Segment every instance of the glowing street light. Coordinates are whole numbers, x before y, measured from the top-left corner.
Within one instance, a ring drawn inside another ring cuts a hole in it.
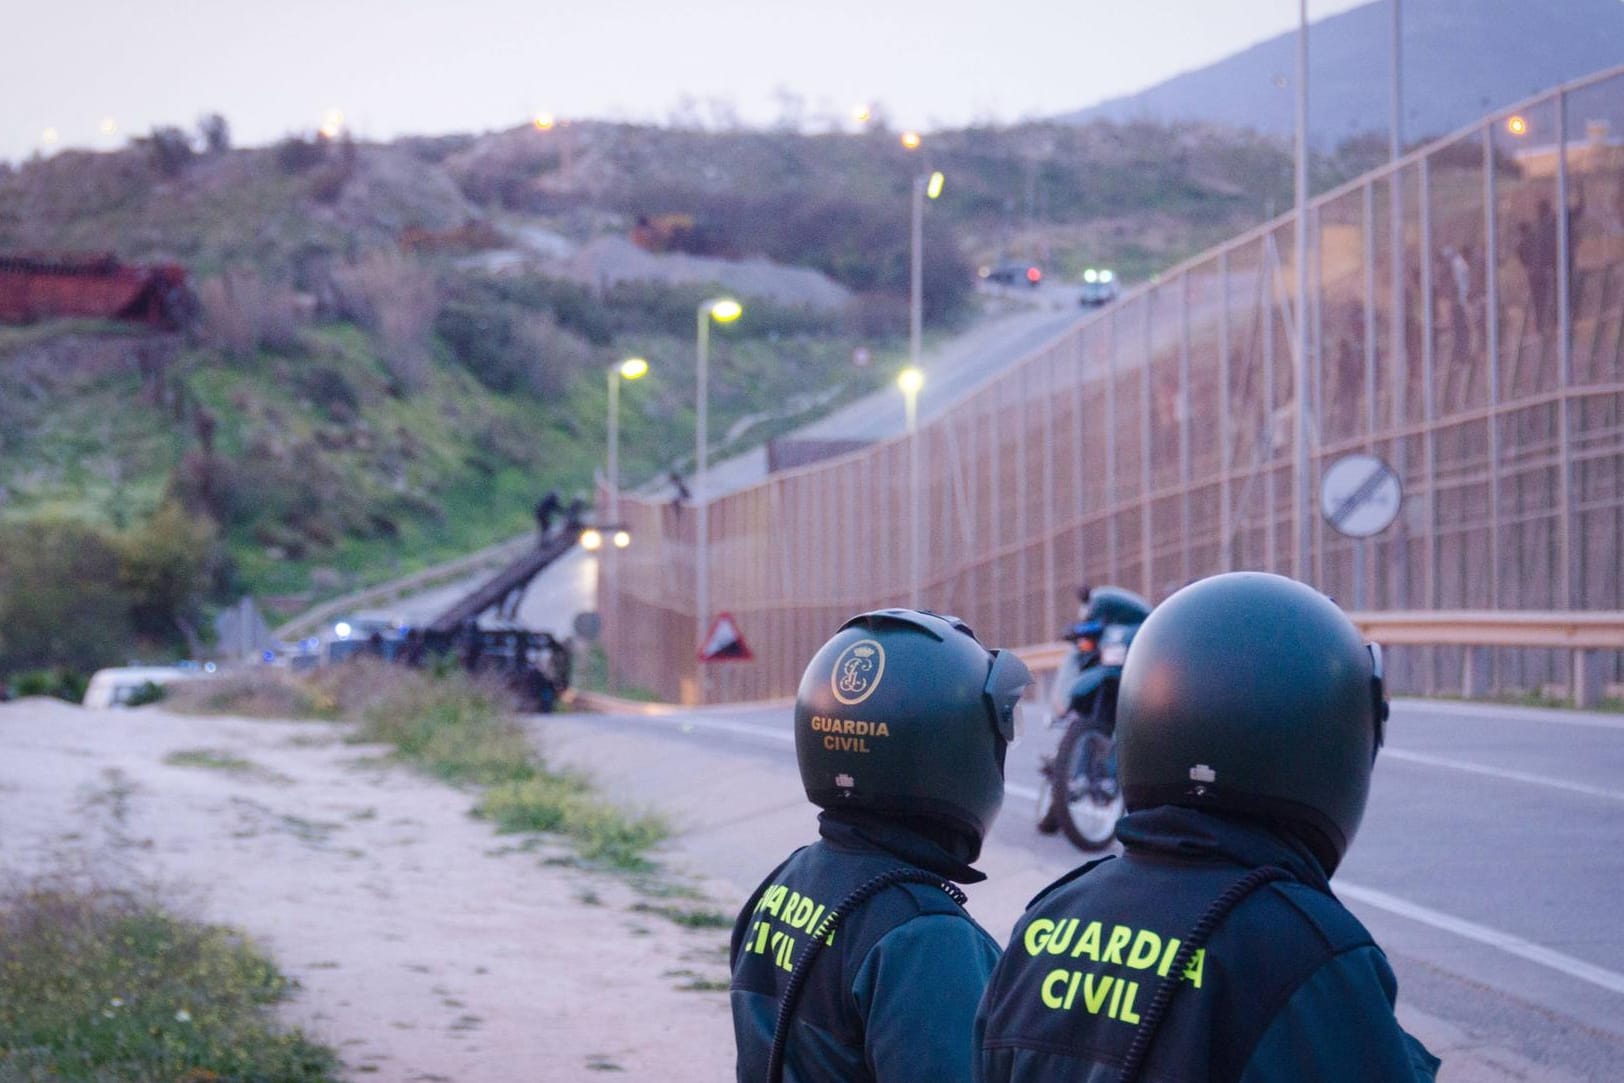
[[[336,139],[343,134],[345,126],[345,119],[343,111],[338,108],[334,107],[328,109],[325,113],[319,130],[321,135],[329,140]]]
[[[702,646],[708,629],[709,609],[708,539],[708,488],[707,465],[708,421],[708,357],[710,324],[712,320],[724,324],[737,320],[742,314],[742,306],[735,299],[723,297],[706,300],[697,307],[696,320],[697,390],[695,501],[697,506],[696,527],[696,643]],[[705,684],[703,678],[696,683],[702,703],[705,698]]]
[[[1526,135],[1528,131],[1528,123],[1522,115],[1518,114],[1508,118],[1506,122],[1506,129],[1510,135],[1520,137]]]
[[[872,118],[872,111],[869,105],[865,103],[861,103],[853,107],[852,116],[855,122],[859,124],[867,124]]]
[[[922,143],[922,138],[919,132],[911,130],[901,133],[900,138],[900,142],[903,148],[910,151],[918,149]]]
[[[535,115],[532,122],[534,127],[538,130],[543,131],[548,131],[554,128],[556,124],[556,118],[552,113],[546,112],[542,112]]]
[[[618,603],[620,584],[613,554],[614,550],[625,549],[630,543],[630,534],[619,526],[619,389],[622,382],[640,379],[649,372],[649,364],[642,357],[630,357],[607,369],[608,405],[608,443],[607,460],[608,520],[613,530],[608,573],[612,585],[608,595],[610,602],[610,626],[618,637]],[[611,693],[617,686],[613,654],[608,657],[608,682]],[[594,552],[602,546],[602,535],[593,530],[596,542],[586,548]],[[581,542],[586,545],[584,533]]]

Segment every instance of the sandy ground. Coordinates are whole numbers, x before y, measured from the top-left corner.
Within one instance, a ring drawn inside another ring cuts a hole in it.
[[[656,897],[620,876],[573,867],[562,844],[526,845],[469,816],[473,796],[383,761],[381,747],[346,744],[337,725],[178,716],[155,709],[94,713],[53,700],[32,699],[0,705],[0,879],[66,870],[113,882],[155,885],[179,912],[244,928],[304,987],[286,1010],[287,1018],[338,1049],[353,1079],[482,1081],[622,1078],[709,1081],[731,1078],[733,1051],[725,988],[726,930],[684,928],[640,905],[731,911],[738,902],[724,886],[716,902]],[[165,762],[170,756],[206,751],[250,761],[252,771]]]

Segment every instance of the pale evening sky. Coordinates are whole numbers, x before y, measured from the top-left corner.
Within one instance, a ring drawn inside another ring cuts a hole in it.
[[[239,144],[264,144],[293,131],[314,131],[333,107],[361,138],[505,129],[543,110],[566,117],[666,123],[688,97],[702,120],[715,121],[714,101],[726,100],[746,124],[769,125],[783,113],[781,90],[801,97],[809,127],[824,127],[821,117],[846,119],[857,102],[881,103],[894,127],[936,128],[1046,116],[1080,108],[1215,60],[1296,25],[1298,5],[1289,0],[827,0],[791,4],[775,0],[589,0],[574,4],[537,0],[291,0],[250,4],[232,0],[47,0],[13,5],[0,41],[0,159],[20,159],[42,148],[114,146],[161,123],[193,128],[200,114],[221,112]],[[1310,0],[1310,17],[1315,20],[1355,7],[1362,0]]]

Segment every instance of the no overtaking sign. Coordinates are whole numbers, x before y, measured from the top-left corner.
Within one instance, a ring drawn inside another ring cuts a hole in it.
[[[1396,519],[1402,500],[1401,480],[1390,466],[1378,457],[1366,454],[1351,454],[1340,459],[1327,470],[1321,482],[1320,501],[1322,514],[1328,523],[1341,534],[1355,538],[1366,538],[1384,531]]]

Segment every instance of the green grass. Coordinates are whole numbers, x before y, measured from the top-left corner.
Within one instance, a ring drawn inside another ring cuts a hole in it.
[[[237,931],[184,920],[126,894],[34,885],[0,897],[0,1080],[79,1080],[85,1083],[203,1083],[206,1079],[306,1083],[339,1079],[335,1052],[277,1024],[273,1008],[292,994],[295,985]]]

